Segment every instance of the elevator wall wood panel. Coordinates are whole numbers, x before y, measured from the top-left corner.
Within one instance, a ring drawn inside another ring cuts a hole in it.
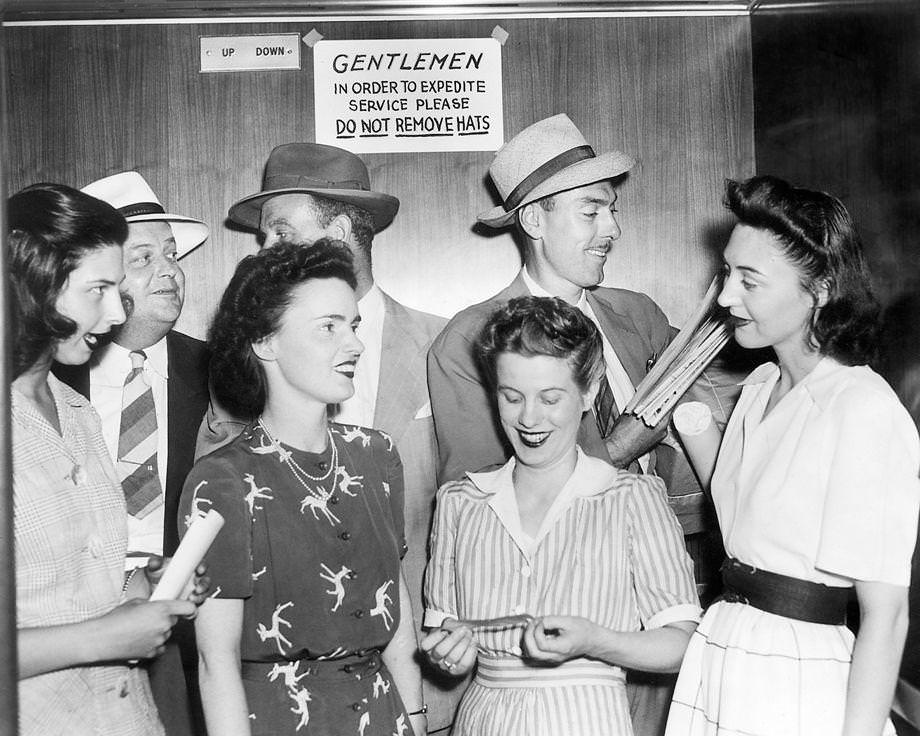
[[[189,291],[179,328],[201,337],[237,260],[259,247],[255,235],[230,228],[224,221],[230,203],[260,189],[262,168],[271,148],[284,142],[314,140],[312,51],[304,46],[302,70],[200,74],[198,36],[318,31],[328,39],[487,37],[497,21],[481,20],[112,25],[9,27],[8,42],[10,166],[6,174],[10,192],[35,181],[59,181],[77,186],[130,167],[143,173],[170,210],[201,218],[213,227],[210,241],[183,260]],[[506,139],[537,119],[566,111],[599,151],[619,147],[640,161],[621,189],[618,205],[622,236],[608,262],[605,283],[645,291],[658,301],[677,325],[688,315],[715,269],[713,250],[721,244],[727,220],[720,203],[723,178],[754,173],[753,120],[749,21],[748,17],[512,19],[498,22],[510,34],[503,48],[504,128]],[[493,206],[497,197],[486,179],[491,152],[365,154],[374,188],[398,196],[402,205],[393,225],[374,239],[374,266],[379,283],[407,305],[446,315],[492,294],[509,281],[520,264],[512,235],[475,228],[475,215]]]

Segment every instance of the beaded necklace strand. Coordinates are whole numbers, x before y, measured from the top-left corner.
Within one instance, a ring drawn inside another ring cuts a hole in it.
[[[327,491],[321,484],[334,472],[338,463],[338,452],[330,429],[327,428],[327,434],[331,450],[331,457],[328,470],[321,476],[313,476],[302,468],[293,458],[290,452],[284,450],[280,442],[276,440],[260,417],[258,421],[258,425],[274,448],[278,451],[283,463],[288,467],[294,477],[307,491],[311,495],[324,501],[328,500],[334,492],[334,484],[332,489]],[[306,480],[310,480],[319,485],[315,487],[307,484]]]

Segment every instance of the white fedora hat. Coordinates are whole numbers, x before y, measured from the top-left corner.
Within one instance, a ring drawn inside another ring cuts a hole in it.
[[[502,227],[512,222],[518,209],[530,203],[553,194],[623,175],[636,164],[633,158],[619,151],[597,154],[567,115],[558,114],[533,124],[516,135],[497,152],[488,172],[505,204],[478,215],[479,221],[492,227]]]
[[[108,203],[121,213],[129,224],[133,222],[164,221],[170,224],[176,241],[177,251],[177,258],[181,258],[203,243],[209,234],[209,228],[205,223],[190,217],[166,213],[153,190],[142,176],[137,171],[128,171],[109,176],[95,181],[83,187],[81,191]]]

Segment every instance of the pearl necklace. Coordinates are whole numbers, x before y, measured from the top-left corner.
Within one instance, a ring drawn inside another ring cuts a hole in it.
[[[258,421],[258,425],[273,447],[277,449],[284,463],[289,469],[294,477],[311,495],[324,501],[328,500],[332,496],[334,489],[328,491],[321,486],[314,488],[307,484],[306,480],[308,479],[319,485],[331,476],[338,464],[338,452],[330,429],[327,428],[327,434],[331,448],[331,456],[329,468],[321,477],[313,476],[302,468],[292,457],[291,453],[283,449],[280,442],[272,436],[261,416]]]

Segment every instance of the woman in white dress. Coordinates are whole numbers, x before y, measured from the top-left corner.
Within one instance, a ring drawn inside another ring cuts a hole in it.
[[[605,369],[599,330],[581,311],[559,299],[522,297],[497,310],[484,329],[477,351],[495,392],[502,427],[514,448],[514,457],[496,471],[472,473],[439,489],[426,584],[426,626],[436,627],[420,644],[436,667],[460,677],[476,668],[475,676],[460,705],[452,736],[632,736],[624,668],[655,672],[676,672],[700,611],[690,563],[679,524],[668,505],[663,481],[653,476],[632,474],[583,453],[575,442],[583,414],[591,408]]]
[[[725,432],[712,480],[712,493],[728,558],[723,570],[726,595],[709,609],[687,649],[669,715],[666,736],[752,734],[767,736],[873,735],[895,733],[887,720],[907,626],[907,594],[920,500],[920,446],[913,423],[886,382],[865,365],[874,350],[877,309],[858,235],[844,206],[830,195],[796,188],[772,176],[728,183],[726,203],[739,220],[724,252],[724,284],[718,302],[730,312],[736,341],[746,349],[773,347],[777,361],[758,367],[748,378]],[[848,595],[854,587],[861,619],[856,637],[844,624]]]

